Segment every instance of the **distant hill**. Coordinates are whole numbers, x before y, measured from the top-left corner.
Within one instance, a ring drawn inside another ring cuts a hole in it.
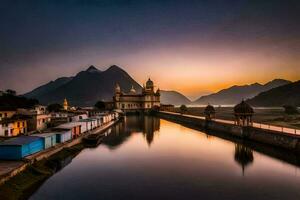
[[[253,98],[246,101],[251,105],[256,106],[278,106],[289,105],[300,106],[300,81],[299,81],[292,83],[278,87],[272,89],[261,93]]]
[[[70,81],[74,77],[62,77],[55,80],[56,81],[51,81],[48,83],[37,88],[26,94],[25,95],[25,96],[30,97],[34,97],[41,96],[48,93],[49,92],[56,89]]]
[[[137,92],[141,92],[142,88],[129,74],[119,67],[114,65],[103,71],[99,71],[95,66],[90,66],[87,70],[79,72],[75,77],[63,77],[44,85],[39,87],[28,93],[24,94],[25,97],[34,98],[38,99],[41,103],[45,104],[54,103],[58,103],[63,102],[63,98],[67,98],[71,105],[86,106],[90,106],[95,104],[99,100],[103,100],[108,101],[112,100],[116,83],[119,83],[123,91],[129,91],[132,85],[134,86]]]
[[[181,104],[191,104],[191,101],[186,97],[182,94],[178,92],[174,91],[169,91],[161,90],[161,103],[164,104],[183,105]]]
[[[207,104],[207,103],[219,105],[230,105],[235,104],[239,102],[243,99],[247,99],[252,98],[260,93],[283,85],[290,84],[291,82],[286,80],[280,79],[276,79],[274,80],[269,82],[263,85],[258,83],[250,84],[252,85],[235,86],[229,87],[231,88],[224,89],[216,93],[205,96],[200,97],[200,98],[193,102],[193,104]]]

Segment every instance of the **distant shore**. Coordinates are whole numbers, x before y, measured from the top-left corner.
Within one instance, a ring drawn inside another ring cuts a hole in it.
[[[284,109],[281,107],[254,107],[254,111],[255,113],[253,118],[254,122],[267,124],[286,127],[299,129],[300,127],[300,114],[293,115],[289,115],[285,114]],[[227,106],[226,105],[219,107],[220,106],[215,106],[216,112],[216,118],[220,119],[229,120],[234,120],[233,107],[234,106]],[[186,114],[201,116],[204,116],[204,112],[205,106],[198,105],[196,106],[191,105],[189,106],[188,107],[188,112],[187,110]],[[180,111],[179,107],[175,107],[175,112],[180,112]]]

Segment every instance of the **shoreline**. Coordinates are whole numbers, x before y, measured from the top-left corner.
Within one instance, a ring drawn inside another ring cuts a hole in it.
[[[91,134],[99,133],[103,132],[115,124],[120,120],[118,119],[117,119],[93,130],[85,133],[76,138],[61,144],[59,144],[53,147],[34,154],[25,157],[23,161],[1,161],[2,165],[6,165],[8,163],[17,163],[9,168],[6,167],[6,168],[0,176],[0,188],[12,179],[20,174],[21,174],[39,162],[45,162],[45,160],[50,159],[55,156],[60,154],[67,150],[77,146],[78,145],[83,145],[83,138]]]
[[[29,165],[21,172],[12,177],[0,186],[0,199],[10,200],[27,199],[41,186],[43,182],[63,168],[65,166],[61,166],[61,161],[68,160],[72,161],[73,158],[77,155],[85,148],[83,143],[79,143],[79,144],[66,148],[51,156],[47,159],[40,160],[34,163]]]

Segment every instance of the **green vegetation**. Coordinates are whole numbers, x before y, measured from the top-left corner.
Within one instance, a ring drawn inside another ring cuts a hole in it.
[[[283,106],[285,110],[285,113],[289,115],[299,114],[298,110],[296,106],[288,105],[284,105],[286,106]]]
[[[47,111],[50,112],[57,112],[63,109],[62,105],[57,103],[53,103],[55,104],[51,104],[47,106]]]
[[[0,199],[11,200],[27,199],[45,180],[51,176],[60,169],[60,161],[65,159],[71,156],[73,159],[84,147],[83,143],[78,145],[68,148],[63,149],[63,150],[47,159],[42,160],[35,163],[19,174],[12,178],[4,184],[0,186]]]
[[[15,96],[17,94],[15,90],[7,89],[5,92],[6,94]]]
[[[180,109],[181,114],[186,113],[188,110],[186,105],[182,105],[181,104]]]
[[[105,110],[105,103],[102,101],[98,101],[95,105],[96,108],[100,110]]]
[[[13,91],[9,92],[5,91],[7,92],[0,96],[0,109],[9,109],[26,108],[31,108],[39,103],[38,100],[34,99],[28,99],[24,97],[19,96],[15,96]]]

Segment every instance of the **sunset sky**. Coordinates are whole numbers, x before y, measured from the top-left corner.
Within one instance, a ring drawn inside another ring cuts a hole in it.
[[[298,0],[184,0],[141,0],[137,1],[131,0],[70,0],[66,1],[58,0],[39,1],[4,0],[0,1],[0,89],[14,89],[21,93],[27,92],[36,87],[62,76],[73,76],[78,72],[85,69],[92,64],[103,70],[110,65],[116,64],[125,70],[136,80],[141,84],[150,76],[161,89],[176,90],[192,98],[236,84],[240,85],[256,82],[264,83],[275,78],[284,78],[294,81],[300,79],[300,4]]]

